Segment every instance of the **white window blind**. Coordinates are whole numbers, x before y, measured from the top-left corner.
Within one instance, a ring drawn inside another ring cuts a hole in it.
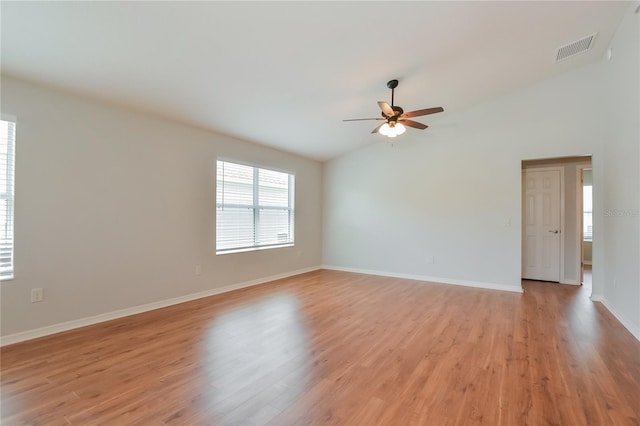
[[[7,279],[13,277],[13,252],[14,240],[13,223],[14,201],[14,163],[15,141],[15,122],[12,121],[0,120],[0,229],[0,279]]]
[[[217,161],[216,221],[216,250],[217,254],[238,250],[248,250],[294,244],[294,175],[286,173],[264,169],[223,161]]]

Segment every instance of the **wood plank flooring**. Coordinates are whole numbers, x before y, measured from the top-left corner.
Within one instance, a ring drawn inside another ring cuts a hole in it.
[[[520,294],[323,270],[2,348],[1,355],[1,413],[3,425],[369,425],[640,425],[640,343],[601,306],[590,301],[584,288],[524,281],[524,294]]]

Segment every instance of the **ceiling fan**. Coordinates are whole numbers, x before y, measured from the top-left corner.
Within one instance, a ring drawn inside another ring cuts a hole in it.
[[[402,134],[406,131],[406,126],[423,130],[429,127],[427,125],[408,119],[410,118],[437,113],[445,111],[442,107],[437,107],[413,111],[405,113],[401,107],[394,105],[394,91],[398,84],[398,80],[394,79],[387,82],[387,87],[392,90],[391,101],[391,105],[383,101],[377,101],[382,113],[382,118],[347,119],[342,121],[354,121],[373,120],[386,121],[373,129],[372,133],[377,133],[392,138]]]

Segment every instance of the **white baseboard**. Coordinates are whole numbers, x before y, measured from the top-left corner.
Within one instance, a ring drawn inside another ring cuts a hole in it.
[[[581,285],[580,281],[574,280],[563,279],[560,283],[560,284],[571,285]]]
[[[373,270],[352,268],[328,265],[322,265],[322,269],[326,269],[339,271],[350,272],[390,277],[407,279],[462,286],[512,292],[523,293],[522,289],[519,285],[518,287],[484,282],[461,280],[448,278],[427,276],[410,274],[397,273]]]
[[[603,296],[599,295],[592,294],[591,299],[595,302],[599,302],[623,325],[636,339],[640,341],[640,327],[634,325],[632,322],[628,320],[613,308],[611,303]]]
[[[145,312],[198,299],[257,285],[321,269],[320,265],[262,278],[246,282],[225,286],[164,300],[105,313],[94,316],[79,319],[56,324],[0,337],[0,347],[74,329]]]

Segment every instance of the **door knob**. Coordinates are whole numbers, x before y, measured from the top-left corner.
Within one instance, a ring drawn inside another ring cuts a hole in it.
[[[559,232],[559,230],[550,230],[547,232],[555,233],[553,234],[558,234]]]

